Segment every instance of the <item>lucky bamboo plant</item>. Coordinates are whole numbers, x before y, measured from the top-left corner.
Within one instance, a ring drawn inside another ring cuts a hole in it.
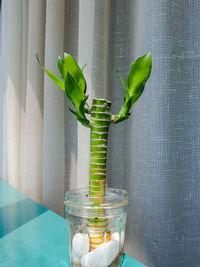
[[[90,150],[90,166],[89,193],[90,201],[94,203],[94,205],[100,205],[104,200],[106,181],[106,169],[107,147],[108,133],[110,124],[113,124],[121,122],[129,118],[131,108],[142,94],[146,83],[151,73],[152,63],[151,53],[148,53],[136,60],[131,66],[127,82],[126,82],[118,70],[118,73],[125,90],[125,95],[124,102],[118,114],[111,114],[111,102],[106,99],[93,99],[91,108],[87,103],[88,95],[86,95],[86,81],[83,74],[84,67],[80,68],[75,59],[70,54],[64,53],[64,58],[58,57],[57,63],[61,79],[42,66],[37,55],[37,59],[42,68],[47,74],[61,89],[65,91],[67,97],[72,103],[75,109],[68,108],[76,117],[79,122],[84,126],[90,128],[91,135]],[[107,220],[105,219],[94,218],[88,220],[88,227],[95,231],[95,227],[98,226],[98,232],[101,228],[102,233],[106,231],[107,225]],[[91,242],[92,249],[96,247],[95,240]],[[91,116],[89,120],[87,114]]]

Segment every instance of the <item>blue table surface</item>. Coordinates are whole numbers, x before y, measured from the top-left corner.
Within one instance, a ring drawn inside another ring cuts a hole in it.
[[[0,181],[0,266],[3,267],[63,267],[69,266],[67,259],[67,228],[65,219],[28,198],[12,187],[1,180]],[[126,255],[125,256],[123,267],[145,267],[144,265]]]

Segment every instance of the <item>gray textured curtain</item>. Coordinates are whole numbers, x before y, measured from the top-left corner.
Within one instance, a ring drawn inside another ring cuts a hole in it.
[[[124,188],[128,191],[130,200],[126,249],[127,252],[149,266],[164,267],[195,267],[200,266],[200,218],[199,214],[200,184],[199,170],[200,166],[200,102],[199,74],[200,52],[200,2],[193,0],[142,0],[134,1],[84,1],[80,1],[77,17],[77,2],[69,1],[71,22],[79,33],[78,49],[74,47],[76,36],[73,31],[72,47],[66,47],[72,53],[76,52],[81,64],[87,63],[86,73],[94,96],[109,98],[113,103],[113,112],[117,112],[122,101],[124,93],[115,69],[119,68],[123,76],[127,77],[128,72],[131,61],[146,52],[151,51],[153,56],[153,65],[152,74],[143,95],[133,109],[131,119],[111,128],[109,144],[108,175],[109,186]],[[83,142],[82,136],[83,132],[78,131],[78,139]],[[79,156],[85,158],[83,144]],[[87,159],[82,159],[82,169]]]
[[[60,214],[64,211],[63,205],[64,191],[70,188],[86,186],[88,182],[89,168],[89,130],[78,124],[68,109],[68,101],[63,102],[64,96],[41,71],[35,59],[35,52],[39,54],[41,59],[50,70],[56,71],[56,58],[64,50],[75,56],[80,65],[88,64],[84,71],[86,77],[90,104],[93,97],[105,97],[112,101],[112,112],[117,113],[125,95],[116,70],[117,68],[126,79],[132,61],[147,52],[152,51],[153,64],[152,73],[142,96],[133,108],[130,119],[117,125],[112,125],[109,133],[108,178],[108,186],[126,189],[129,195],[129,206],[126,239],[126,252],[150,267],[200,267],[200,179],[199,175],[200,163],[200,83],[199,79],[200,47],[200,1],[196,0],[53,0],[44,1],[38,0],[2,0],[3,18],[1,36],[2,54],[5,58],[1,66],[0,107],[0,176],[29,196]]]

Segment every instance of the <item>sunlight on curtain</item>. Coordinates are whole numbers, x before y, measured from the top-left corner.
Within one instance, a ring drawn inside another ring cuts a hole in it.
[[[6,181],[33,199],[62,214],[64,210],[63,206],[64,190],[64,150],[64,95],[51,83],[47,80],[36,61],[36,53],[40,56],[41,60],[46,62],[46,65],[51,67],[56,68],[56,63],[53,67],[51,62],[56,62],[57,55],[63,53],[63,31],[60,29],[64,27],[64,0],[57,3],[53,1],[48,1],[47,6],[45,1],[18,1],[4,1],[2,7],[2,31],[1,52],[1,81],[0,90],[2,98],[1,113],[2,118],[1,125],[2,142],[0,175]]]

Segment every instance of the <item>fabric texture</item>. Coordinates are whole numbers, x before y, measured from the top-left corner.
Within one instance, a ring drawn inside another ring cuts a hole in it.
[[[57,1],[23,0],[8,1],[3,0],[1,9],[0,82],[0,177],[30,197],[62,215],[64,214],[63,200],[65,191],[71,188],[87,186],[89,173],[89,130],[80,125],[68,110],[69,103],[62,92],[44,75],[35,59],[36,52],[47,68],[57,73],[56,60],[65,50],[73,55],[81,66],[87,63],[84,73],[86,78],[90,104],[93,97],[107,98],[112,101],[112,112],[117,114],[125,96],[116,69],[120,69],[121,75],[127,78],[131,62],[147,52],[152,51],[153,64],[152,73],[142,96],[133,108],[130,119],[117,125],[112,125],[109,133],[108,156],[108,186],[126,189],[129,195],[129,206],[126,239],[126,252],[150,267],[200,267],[200,217],[199,213],[200,197],[200,137],[200,89],[199,69],[200,57],[199,51],[200,43],[200,2],[196,0],[83,0],[61,0]]]

